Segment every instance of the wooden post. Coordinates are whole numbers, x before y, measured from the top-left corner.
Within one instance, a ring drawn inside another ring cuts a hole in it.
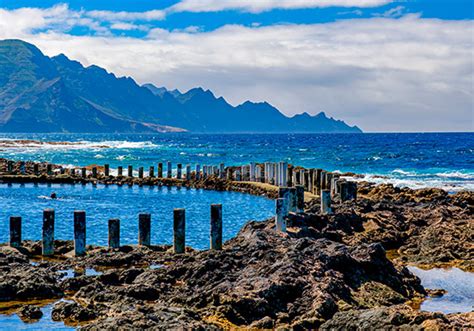
[[[297,185],[296,188],[296,205],[297,213],[303,213],[304,211],[304,186],[300,185]]]
[[[38,176],[39,174],[39,167],[38,163],[35,163],[33,166],[33,171],[35,176]]]
[[[52,175],[53,173],[52,169],[52,165],[51,164],[47,164],[47,175]]]
[[[117,171],[117,176],[119,177],[123,176],[123,168],[122,166],[118,166]]]
[[[280,187],[279,190],[279,198],[284,199],[285,199],[286,202],[285,202],[287,206],[286,207],[285,211],[286,211],[285,217],[288,216],[289,208],[291,202],[290,199],[290,191],[288,187]]]
[[[277,200],[276,198],[276,210],[275,223],[277,231],[286,232],[286,220],[285,218],[288,213],[288,202],[286,199],[282,198],[278,198]]]
[[[222,250],[222,204],[211,204],[211,213],[210,236],[210,246],[211,250]]]
[[[140,179],[143,179],[144,175],[144,169],[143,167],[139,167],[138,176]]]
[[[85,167],[81,168],[81,174],[82,178],[86,178],[87,176],[87,171]]]
[[[13,216],[11,217],[10,218],[10,240],[9,244],[11,247],[18,248],[21,246],[22,236],[22,217]]]
[[[179,163],[177,165],[177,174],[176,178],[178,179],[182,179],[182,165],[183,164]]]
[[[224,179],[225,177],[225,168],[224,163],[220,163],[219,168],[219,177],[220,179]]]
[[[163,178],[163,163],[158,163],[157,174],[158,178]]]
[[[174,213],[173,214],[174,218],[173,220],[174,240],[174,245],[173,243],[175,253],[180,254],[185,252],[185,209],[179,209],[174,209]]]
[[[97,178],[97,167],[93,167],[92,170],[92,176],[93,178]]]
[[[296,188],[294,187],[290,187],[292,188],[289,188],[289,209],[290,212],[296,212],[297,210],[297,197]]]
[[[55,213],[53,209],[45,209],[43,212],[42,238],[42,255],[46,256],[50,256],[54,254],[54,229]]]
[[[154,166],[150,166],[149,169],[148,175],[150,178],[154,178]]]
[[[110,174],[110,168],[109,164],[105,164],[104,167],[104,175],[108,177]]]
[[[200,178],[201,167],[200,164],[196,164],[195,173],[195,180],[199,180]]]
[[[325,189],[321,191],[321,213],[324,214],[330,214],[332,213],[331,206],[331,200],[330,191],[326,189]]]
[[[119,248],[120,246],[120,220],[118,219],[109,219],[108,224],[108,242],[109,248]]]
[[[186,179],[188,182],[191,178],[191,166],[192,165],[188,164],[186,166]]]
[[[128,177],[133,177],[133,167],[134,166],[130,165],[128,167]]]
[[[147,213],[141,213],[143,214],[139,214],[139,232],[138,241],[139,245],[146,246],[150,246],[151,228],[151,215]]]
[[[85,211],[74,211],[74,250],[76,256],[81,256],[85,255],[86,249],[86,215]]]
[[[172,178],[172,163],[168,161],[167,164],[167,178]]]

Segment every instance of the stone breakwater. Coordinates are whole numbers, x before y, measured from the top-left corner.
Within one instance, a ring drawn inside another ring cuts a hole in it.
[[[42,246],[40,242],[23,241],[18,248],[0,246],[0,311],[17,311],[25,320],[39,318],[38,307],[46,300],[56,300],[52,312],[53,319],[86,329],[114,329],[118,325],[128,328],[177,328],[226,329],[239,327],[308,329],[387,328],[474,329],[474,313],[448,314],[421,312],[413,307],[430,292],[422,287],[419,280],[404,266],[411,264],[428,267],[454,265],[473,272],[474,250],[473,241],[474,192],[462,192],[452,195],[437,189],[414,190],[362,183],[357,186],[357,199],[342,201],[337,194],[332,198],[331,213],[321,211],[321,198],[307,191],[303,213],[289,213],[286,219],[287,232],[277,231],[274,219],[263,222],[250,222],[243,227],[236,237],[224,243],[222,250],[195,251],[187,246],[185,254],[175,254],[171,246],[124,246],[117,248],[87,247],[85,256],[73,256],[74,246],[71,241],[55,241],[53,256],[42,258]],[[177,179],[122,178],[123,184],[147,185],[143,182],[149,180],[166,185],[201,185],[206,189],[244,189],[253,194],[265,194],[277,198],[278,188],[268,183],[238,182],[211,176],[204,179],[186,181]],[[111,183],[118,178],[75,178],[61,172],[56,165],[57,175],[3,175],[1,180],[12,181],[41,178],[46,182],[66,178],[73,181]],[[99,271],[91,274],[84,271],[92,269]],[[70,276],[69,270],[75,270],[77,274]]]

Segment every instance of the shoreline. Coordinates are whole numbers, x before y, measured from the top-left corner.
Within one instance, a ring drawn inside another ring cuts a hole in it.
[[[118,324],[138,328],[154,327],[171,328],[183,327],[202,328],[268,328],[289,327],[297,329],[318,328],[322,329],[343,328],[369,323],[377,329],[403,325],[421,327],[472,327],[473,313],[444,314],[424,312],[410,307],[410,302],[415,306],[430,293],[420,285],[420,280],[406,269],[408,265],[437,267],[443,265],[449,265],[474,273],[474,258],[471,244],[473,236],[474,192],[466,191],[451,195],[440,189],[413,190],[384,184],[378,185],[361,182],[357,188],[357,199],[344,201],[335,196],[332,202],[333,214],[322,214],[319,196],[306,194],[304,213],[288,215],[288,232],[275,231],[274,218],[261,222],[250,222],[244,225],[238,234],[224,244],[222,251],[186,249],[185,254],[174,254],[170,245],[149,246],[126,245],[114,249],[89,245],[85,257],[73,257],[73,241],[55,241],[55,258],[41,258],[41,242],[23,241],[21,250],[0,244],[0,285],[10,296],[0,298],[2,302],[21,300],[25,305],[17,309],[16,313],[27,315],[38,303],[28,301],[49,298],[69,298],[67,302],[57,301],[51,310],[54,318],[85,330],[97,328],[109,329]],[[1,176],[2,180],[15,181],[42,180],[47,183],[59,180],[115,185],[172,185],[221,190],[231,190],[274,198],[278,197],[278,187],[262,183],[229,181],[211,176],[205,180],[184,182],[176,179],[104,178],[76,179],[59,174],[55,176]],[[64,277],[64,269],[70,274],[75,269],[95,269],[95,274]],[[121,309],[123,303],[131,308],[128,313]]]

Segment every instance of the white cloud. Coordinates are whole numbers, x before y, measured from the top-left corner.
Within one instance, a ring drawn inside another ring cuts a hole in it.
[[[114,30],[130,31],[132,30],[149,31],[149,29],[147,26],[134,24],[130,23],[122,22],[118,22],[110,25],[110,28]]]
[[[378,7],[392,2],[394,0],[183,0],[178,3],[169,9],[171,11],[181,12],[185,11],[194,12],[214,12],[226,10],[238,10],[255,13],[267,11],[274,9],[291,9],[314,8],[341,7]]]
[[[473,20],[447,21],[435,19],[423,19],[416,15],[408,15],[399,19],[385,18],[355,19],[323,24],[252,27],[229,25],[210,32],[154,30],[144,39],[107,36],[72,36],[59,31],[31,33],[32,29],[45,29],[50,12],[40,14],[36,11],[25,11],[23,16],[16,12],[0,11],[0,38],[21,38],[36,44],[48,55],[63,53],[87,65],[97,64],[119,75],[133,76],[140,83],[150,82],[184,90],[197,86],[211,89],[235,105],[247,99],[255,101],[268,101],[289,115],[306,111],[313,114],[323,110],[330,115],[373,131],[472,131],[474,113],[472,40]]]
[[[374,16],[378,16],[390,18],[397,18],[403,16],[405,9],[405,7],[403,6],[397,6],[388,10],[381,14],[374,14]]]
[[[84,12],[86,16],[98,19],[110,21],[118,20],[123,21],[134,21],[138,20],[147,21],[155,21],[164,19],[166,15],[164,11],[160,10],[153,10],[142,12],[129,12],[123,11],[119,12],[107,11],[102,11],[95,10],[91,11]]]

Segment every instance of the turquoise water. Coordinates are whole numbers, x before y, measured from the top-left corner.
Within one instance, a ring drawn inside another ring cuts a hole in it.
[[[428,289],[443,289],[448,292],[440,297],[427,298],[421,305],[420,309],[424,311],[448,313],[454,313],[474,311],[474,273],[465,272],[457,268],[449,268],[445,269],[439,268],[435,268],[426,270],[411,266],[408,267],[411,272],[420,278],[423,286]]]
[[[164,162],[217,165],[221,162],[234,165],[248,163],[252,161],[260,162],[285,160],[294,164],[309,167],[319,167],[332,171],[353,172],[368,175],[371,180],[378,182],[389,182],[399,186],[406,186],[414,188],[427,187],[440,187],[450,191],[458,191],[464,189],[474,189],[474,133],[406,133],[402,134],[207,134],[61,134],[1,134],[0,139],[32,139],[44,141],[74,141],[75,145],[60,145],[42,144],[14,145],[0,141],[0,157],[22,160],[46,161],[67,165],[84,165],[109,163],[113,167],[129,165],[148,167],[159,162]],[[385,178],[373,177],[382,174]]]
[[[138,226],[138,214],[142,212],[152,213],[152,229],[151,238],[152,244],[172,244],[172,224],[174,208],[186,208],[186,244],[197,249],[207,249],[209,244],[210,204],[221,203],[223,207],[223,238],[226,240],[234,236],[248,220],[265,220],[274,214],[274,202],[267,198],[234,192],[222,192],[181,188],[124,186],[86,185],[54,184],[49,185],[19,184],[0,184],[0,242],[8,242],[8,220],[10,216],[23,216],[23,238],[37,240],[41,239],[42,213],[43,209],[52,208],[56,211],[55,238],[73,240],[73,210],[86,210],[87,234],[87,244],[107,245],[108,228],[107,223],[109,218],[119,218],[121,222],[121,244],[137,244]],[[54,201],[48,198],[53,191],[60,198]]]

